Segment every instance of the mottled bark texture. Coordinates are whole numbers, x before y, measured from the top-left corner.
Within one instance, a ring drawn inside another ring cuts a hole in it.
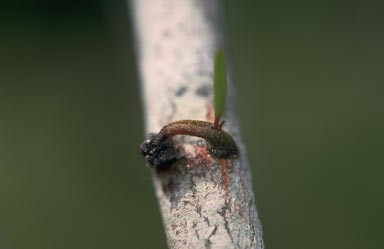
[[[146,132],[158,132],[165,125],[173,121],[184,119],[192,119],[213,121],[213,75],[214,55],[217,48],[223,47],[223,37],[221,29],[219,1],[206,0],[131,0],[131,6],[135,28],[138,53],[137,55],[141,77],[143,102],[145,109]],[[174,141],[182,157],[169,170],[153,171],[153,177],[156,193],[159,201],[168,242],[170,248],[264,248],[261,227],[252,190],[251,175],[234,110],[233,89],[229,83],[229,96],[223,118],[226,122],[223,128],[233,135],[239,150],[238,157],[230,159],[215,159],[208,151],[206,145],[196,138],[188,136],[175,136]]]

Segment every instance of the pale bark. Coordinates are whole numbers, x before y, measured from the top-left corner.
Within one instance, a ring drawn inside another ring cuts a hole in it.
[[[167,123],[181,119],[212,120],[213,80],[213,62],[215,50],[219,47],[223,47],[223,37],[221,29],[219,1],[197,0],[131,0],[131,6],[136,34],[137,54],[142,86],[142,94],[145,113],[146,132],[157,132]],[[251,183],[251,174],[234,109],[233,89],[230,83],[226,110],[223,118],[226,122],[223,128],[233,135],[240,151],[239,156],[234,159],[219,160],[212,157],[201,143],[197,143],[197,139],[185,136],[175,136],[175,142],[183,150],[184,158],[175,163],[170,170],[159,172],[152,171],[156,193],[159,201],[168,242],[170,248],[264,248],[261,225],[258,216]]]

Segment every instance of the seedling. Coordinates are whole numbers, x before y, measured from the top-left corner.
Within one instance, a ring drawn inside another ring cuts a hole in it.
[[[223,51],[218,49],[215,56],[214,65],[214,93],[215,115],[214,123],[196,120],[182,120],[173,122],[164,126],[159,133],[151,133],[145,141],[140,146],[140,150],[151,166],[159,169],[168,167],[179,158],[177,151],[171,138],[176,135],[186,135],[199,137],[205,139],[208,151],[216,158],[228,158],[237,154],[238,150],[235,142],[232,136],[222,129],[224,121],[219,122],[224,109],[227,92],[227,74],[225,58]]]

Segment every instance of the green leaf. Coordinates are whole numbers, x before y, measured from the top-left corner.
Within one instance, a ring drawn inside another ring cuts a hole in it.
[[[226,63],[224,54],[223,50],[219,48],[216,53],[215,57],[214,68],[214,94],[215,116],[215,121],[218,122],[223,112],[225,105],[226,98],[227,92],[227,76]]]

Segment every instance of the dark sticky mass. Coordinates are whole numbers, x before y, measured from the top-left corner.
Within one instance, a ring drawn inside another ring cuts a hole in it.
[[[177,97],[181,97],[186,92],[187,88],[184,86],[181,87],[177,90],[175,94]]]
[[[201,86],[195,91],[196,95],[203,97],[207,97],[211,95],[212,91],[212,87],[210,85],[206,84]]]
[[[159,134],[150,133],[148,137],[140,146],[140,150],[141,154],[145,157],[148,162],[150,167],[160,169],[164,169],[169,167],[172,163],[176,161],[177,157],[177,153],[172,139],[160,139]]]

